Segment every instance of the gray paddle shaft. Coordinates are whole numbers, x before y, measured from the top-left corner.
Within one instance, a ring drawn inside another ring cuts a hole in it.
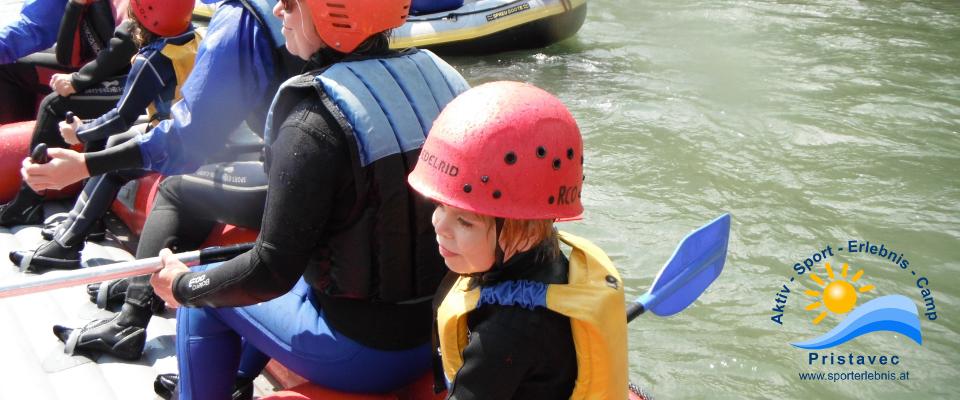
[[[154,257],[87,268],[70,271],[60,271],[46,273],[40,276],[25,276],[17,282],[0,284],[0,298],[11,297],[80,285],[149,274],[159,271],[162,267],[160,257]],[[204,264],[229,259],[252,248],[254,243],[248,243],[231,246],[208,248],[201,250],[179,253],[174,255],[179,261],[187,265],[193,265]]]
[[[46,273],[40,276],[25,276],[19,282],[0,284],[0,298],[11,297],[68,287],[154,273],[162,268],[159,256],[150,258],[80,269],[78,270]],[[177,259],[186,264],[195,264],[200,259],[200,250],[177,254]]]

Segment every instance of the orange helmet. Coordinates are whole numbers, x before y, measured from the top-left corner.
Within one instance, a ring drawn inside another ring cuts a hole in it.
[[[362,42],[377,33],[403,25],[408,15],[411,0],[302,0],[307,3],[317,32],[325,44],[338,52],[345,53],[353,52]]]
[[[512,219],[570,219],[579,217],[583,209],[580,196],[583,179],[582,164],[583,160],[582,139],[576,121],[561,101],[549,93],[532,85],[516,82],[492,82],[475,87],[461,94],[447,105],[436,119],[422,148],[418,163],[407,180],[415,190],[433,200],[484,215]]]
[[[184,32],[190,24],[193,9],[195,4],[194,0],[131,0],[129,6],[133,11],[137,19],[146,29],[155,34],[161,36],[172,36],[180,34]]]

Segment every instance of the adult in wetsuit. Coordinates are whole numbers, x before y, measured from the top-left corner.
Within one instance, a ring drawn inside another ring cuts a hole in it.
[[[390,51],[384,31],[402,24],[410,0],[368,0],[352,2],[347,24],[351,30],[338,29],[327,15],[339,13],[329,1],[300,0],[274,9],[283,20],[288,49],[319,69],[287,81],[274,100],[267,128],[269,187],[260,235],[253,250],[229,261],[191,272],[164,251],[165,268],[151,279],[157,293],[169,303],[179,303],[178,324],[179,399],[224,399],[235,381],[241,339],[313,382],[347,392],[388,392],[408,384],[430,368],[430,300],[444,271],[428,219],[433,206],[406,186],[405,175],[413,166],[430,124],[443,106],[468,86],[461,76],[442,60],[423,50]]]

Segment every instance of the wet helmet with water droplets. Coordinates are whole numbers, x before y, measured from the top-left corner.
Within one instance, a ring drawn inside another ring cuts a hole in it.
[[[463,93],[448,104],[437,118],[423,147],[417,165],[407,180],[415,190],[434,200],[484,215],[514,219],[570,219],[579,217],[583,209],[580,198],[583,179],[583,155],[581,134],[573,116],[559,99],[537,87],[519,82],[492,82],[475,87]]]

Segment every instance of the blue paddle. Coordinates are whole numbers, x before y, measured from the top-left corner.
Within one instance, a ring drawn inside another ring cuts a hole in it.
[[[730,214],[724,214],[688,235],[679,243],[674,253],[657,275],[649,291],[642,295],[627,307],[627,317],[628,323],[648,310],[659,316],[670,316],[683,310],[699,297],[710,284],[720,275],[726,257],[730,225]]]

